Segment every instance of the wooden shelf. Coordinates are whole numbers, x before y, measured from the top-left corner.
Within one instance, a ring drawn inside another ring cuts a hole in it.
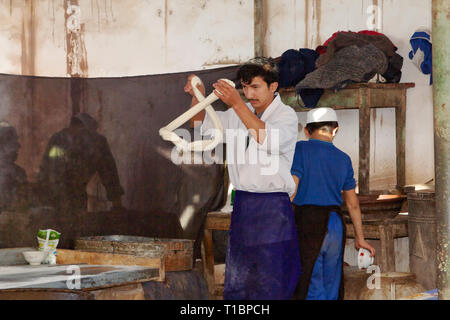
[[[370,117],[370,109],[375,108],[394,108],[396,120],[396,155],[397,189],[400,191],[405,184],[405,134],[406,112],[406,93],[407,89],[415,87],[415,83],[390,83],[386,84],[378,83],[358,83],[349,85],[345,88],[336,92],[327,88],[318,103],[317,107],[330,107],[337,110],[348,109],[359,109],[359,175],[358,180],[359,190],[359,194],[365,195],[370,194],[369,182],[370,174],[370,130],[371,126]],[[305,108],[300,96],[296,96],[295,87],[279,89],[281,100],[298,112],[306,112],[311,109]]]

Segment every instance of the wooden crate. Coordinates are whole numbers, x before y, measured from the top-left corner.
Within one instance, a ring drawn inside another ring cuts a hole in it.
[[[193,267],[193,248],[194,240],[184,239],[175,239],[153,238],[132,236],[114,235],[109,236],[104,236],[84,237],[75,240],[75,249],[90,252],[98,252],[120,254],[131,255],[131,256],[152,258],[165,257],[165,271],[178,271],[191,270]]]
[[[163,281],[165,280],[165,269],[164,256],[155,258],[113,253],[91,252],[77,250],[57,249],[57,254],[56,258],[57,264],[76,265],[76,264],[105,265],[142,266],[159,269],[159,278],[155,278],[154,280]]]

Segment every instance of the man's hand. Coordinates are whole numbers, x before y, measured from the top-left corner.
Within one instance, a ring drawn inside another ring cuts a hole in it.
[[[184,89],[185,92],[190,94],[191,96],[195,97],[195,96],[191,82],[192,78],[196,76],[195,74],[191,74],[188,78],[185,86]],[[203,96],[205,96],[205,88],[202,82],[196,86],[199,89]]]
[[[219,98],[221,100],[227,105],[231,107],[234,107],[239,104],[245,104],[240,95],[238,91],[232,86],[226,82],[222,80],[218,80],[218,82],[214,83],[213,86],[216,90],[214,90],[214,92]]]
[[[356,249],[358,249],[363,248],[368,250],[372,254],[369,256],[374,257],[376,253],[376,252],[374,248],[364,239],[355,239],[355,245]]]

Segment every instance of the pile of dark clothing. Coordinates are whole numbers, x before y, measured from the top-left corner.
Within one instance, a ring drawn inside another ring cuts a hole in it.
[[[330,89],[339,90],[351,83],[371,82],[373,78],[382,79],[381,82],[394,83],[400,82],[403,59],[397,52],[397,47],[383,34],[372,31],[365,30],[358,32],[336,32],[322,45],[315,50],[305,49],[295,50],[291,49],[284,52],[278,63],[279,75],[279,88],[296,86],[296,91],[301,97],[306,107],[311,108],[316,107],[324,89]]]
[[[357,33],[353,32],[337,32],[321,46],[316,49],[320,55],[316,62],[317,69],[306,77],[304,80],[297,84],[297,89],[308,88],[324,88],[339,89],[345,87],[348,83],[355,82],[367,82],[377,75],[381,75],[388,83],[396,83],[400,82],[403,59],[400,55],[396,53],[397,47],[392,43],[388,37],[380,33],[372,31],[361,31]]]
[[[307,49],[302,49],[298,50],[290,49],[283,53],[280,60],[277,64],[279,75],[279,88],[285,88],[294,86],[306,77],[306,75],[314,71],[316,61],[319,57],[319,55],[315,50]],[[299,89],[297,92],[301,97],[306,107],[311,108],[315,107],[323,93],[323,89],[309,88],[302,89]]]

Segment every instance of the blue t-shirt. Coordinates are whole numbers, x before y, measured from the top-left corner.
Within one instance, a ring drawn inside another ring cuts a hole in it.
[[[291,173],[299,178],[299,185],[293,203],[299,206],[304,205],[333,206],[333,205],[342,206],[342,196],[341,192],[353,189],[356,187],[352,165],[350,157],[345,153],[337,148],[330,142],[313,139],[307,141],[297,141]]]

